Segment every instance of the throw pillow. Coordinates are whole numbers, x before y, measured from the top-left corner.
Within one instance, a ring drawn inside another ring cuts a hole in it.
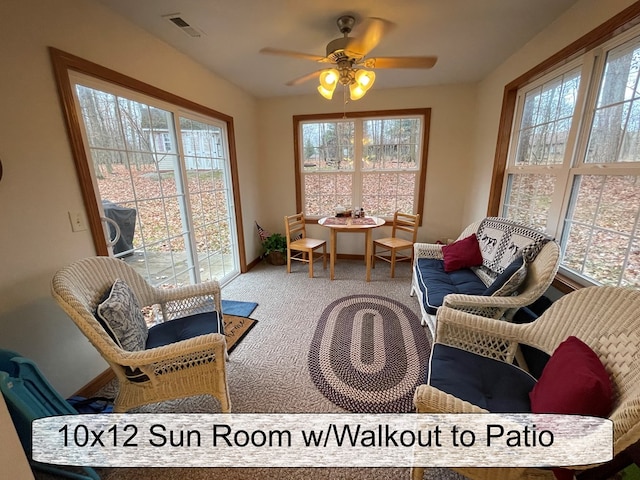
[[[611,381],[608,374],[598,356],[590,347],[575,336],[571,336],[558,346],[544,368],[540,379],[530,393],[531,407],[532,413],[546,413],[569,414],[606,417],[612,409],[613,403],[613,391]]]
[[[501,274],[499,274],[495,279],[491,285],[487,288],[483,294],[485,296],[508,296],[516,292],[525,279],[527,274],[527,267],[522,256],[518,256]]]
[[[445,272],[450,272],[461,269],[481,265],[483,261],[482,255],[477,238],[474,233],[465,238],[448,245],[443,246],[442,249],[444,264],[444,268]]]
[[[148,334],[148,329],[144,317],[133,292],[124,281],[117,279],[111,288],[108,296],[97,308],[97,316],[107,331],[125,351],[144,350]]]

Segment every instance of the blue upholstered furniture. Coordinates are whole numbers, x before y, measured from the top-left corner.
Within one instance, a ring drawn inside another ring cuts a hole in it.
[[[504,218],[488,217],[467,227],[458,238],[457,242],[475,235],[482,259],[477,265],[450,271],[445,270],[446,258],[443,252],[450,247],[439,244],[415,243],[411,295],[416,295],[421,308],[422,320],[434,334],[437,309],[443,305],[491,318],[509,318],[520,308],[530,304],[543,295],[553,280],[559,265],[560,249],[557,243],[539,231]]]
[[[516,314],[516,322],[508,322],[479,316],[444,306],[437,311],[436,333],[428,376],[424,385],[419,385],[413,397],[417,413],[479,413],[530,412],[604,416],[613,422],[613,455],[618,455],[640,441],[640,383],[638,379],[638,349],[640,345],[640,290],[619,287],[589,287],[567,294],[551,304],[533,305],[532,310],[544,309],[540,317],[526,315],[522,320]],[[479,480],[554,479],[551,469],[515,468],[453,468],[469,479]],[[610,389],[606,395],[608,402],[605,407],[600,404],[595,373],[591,368],[594,357]],[[577,342],[584,345],[593,357],[578,356],[572,346],[568,357],[561,348]],[[535,350],[541,363],[534,368],[520,354],[525,347]],[[414,480],[423,479],[424,468],[414,468],[411,475]],[[585,470],[596,466],[580,465],[571,468],[575,470]],[[593,374],[584,372],[587,367]]]
[[[57,475],[78,480],[99,480],[100,478],[93,469],[87,467],[80,469],[80,473],[52,465],[32,461],[32,447],[31,424],[35,419],[58,415],[70,415],[79,413],[68,404],[49,383],[32,361],[21,356],[15,352],[7,350],[0,350],[0,389],[4,397],[13,422],[28,459],[33,468]]]

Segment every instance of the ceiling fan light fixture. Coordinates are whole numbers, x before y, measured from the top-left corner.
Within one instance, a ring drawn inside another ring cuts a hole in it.
[[[326,57],[278,48],[266,47],[259,51],[263,53],[305,59],[325,64],[332,64],[336,67],[316,71],[285,83],[290,86],[298,85],[311,79],[320,77],[320,84],[318,90],[324,98],[331,99],[337,84],[341,84],[345,95],[349,86],[351,100],[362,98],[375,82],[375,72],[368,70],[361,70],[357,67],[364,67],[368,69],[425,69],[432,68],[437,60],[437,56],[402,56],[369,58],[369,53],[379,44],[383,36],[395,25],[390,21],[375,17],[366,18],[357,38],[349,36],[356,21],[354,16],[348,15],[343,15],[337,19],[337,25],[343,37],[332,40],[326,45]]]
[[[355,76],[355,81],[366,91],[372,86],[375,81],[375,72],[361,69],[356,71]]]
[[[363,97],[366,93],[371,87],[375,81],[375,73],[372,71],[368,71],[360,69],[355,72],[354,79],[353,83],[350,84],[350,96],[351,100],[357,100]]]
[[[320,72],[318,91],[323,97],[329,100],[332,99],[333,93],[337,85],[339,77],[339,72],[335,69],[328,69]]]
[[[337,84],[339,77],[339,72],[335,69],[326,69],[321,72],[319,79],[320,83],[324,88],[329,89],[334,88]]]
[[[328,89],[324,88],[321,84],[317,88],[318,92],[327,100],[331,100],[335,89],[335,85],[332,89]]]

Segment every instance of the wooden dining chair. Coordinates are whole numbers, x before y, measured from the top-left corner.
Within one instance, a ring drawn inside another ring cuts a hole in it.
[[[285,229],[285,233],[287,244],[287,272],[291,273],[291,261],[294,260],[309,264],[309,277],[313,279],[313,265],[314,261],[319,259],[320,255],[314,256],[315,249],[322,248],[323,269],[326,269],[326,240],[307,238],[306,231],[305,221],[303,213],[293,215],[284,217]]]
[[[408,260],[412,262],[413,258],[413,245],[416,241],[420,217],[420,214],[409,214],[396,211],[394,217],[392,228],[391,237],[382,238],[373,241],[373,250],[372,267],[375,268],[375,262],[376,258],[391,263],[391,269],[390,276],[394,279],[395,273],[395,266],[396,262]],[[404,252],[399,255],[398,252]]]

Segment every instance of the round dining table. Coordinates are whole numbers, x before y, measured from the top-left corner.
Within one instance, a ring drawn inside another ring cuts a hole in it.
[[[385,224],[385,220],[378,217],[367,216],[358,218],[348,217],[322,217],[317,223],[330,229],[330,279],[334,280],[335,262],[337,251],[337,232],[365,233],[365,249],[366,271],[366,282],[370,281],[373,250],[372,230]]]

